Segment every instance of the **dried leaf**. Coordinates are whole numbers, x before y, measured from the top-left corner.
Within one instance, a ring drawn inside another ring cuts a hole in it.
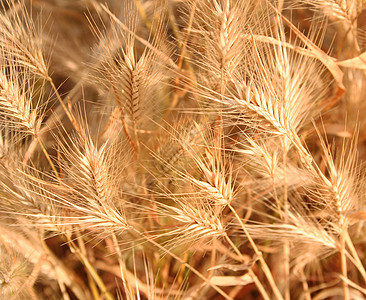
[[[358,56],[351,59],[340,61],[337,62],[338,66],[351,68],[358,69],[366,70],[366,51],[364,52]]]
[[[258,259],[257,255],[256,257],[255,255],[252,259],[247,262],[246,263],[233,265],[234,264],[223,264],[212,267],[207,270],[215,270],[224,268],[229,270],[236,271],[244,271],[250,269],[253,265]]]
[[[214,285],[221,286],[230,286],[243,285],[247,285],[254,282],[253,281],[252,277],[248,274],[246,274],[242,276],[214,276],[210,279],[210,283]]]

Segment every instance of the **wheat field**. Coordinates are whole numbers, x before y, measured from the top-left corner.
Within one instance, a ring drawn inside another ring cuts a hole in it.
[[[1,0],[0,13],[0,299],[94,300],[131,299],[274,299],[279,300],[366,299],[366,184],[365,173],[366,147],[366,2],[362,0],[120,0]]]

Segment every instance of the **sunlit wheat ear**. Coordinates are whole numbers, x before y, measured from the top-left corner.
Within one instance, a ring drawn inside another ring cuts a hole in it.
[[[10,169],[0,168],[0,187],[2,191],[0,196],[0,200],[2,204],[2,212],[7,214],[3,216],[4,220],[8,220],[13,221],[22,218],[35,225],[40,226],[52,232],[58,232],[63,230],[59,225],[60,210],[59,206],[54,199],[54,194],[57,189],[55,185],[47,181],[48,178],[41,173],[30,168],[17,164],[16,169]]]
[[[120,176],[118,165],[114,165],[118,160],[122,167],[123,162],[119,160],[117,154],[122,149],[117,149],[108,141],[98,147],[89,134],[85,133],[82,137],[76,137],[72,138],[68,141],[59,141],[59,146],[63,160],[61,166],[65,175],[64,180],[60,183],[64,188],[67,193],[56,195],[56,201],[69,210],[70,222],[78,224],[86,228],[90,227],[94,227],[102,231],[110,228],[122,231],[128,228],[125,212],[123,209],[120,186],[117,184],[117,176]],[[116,205],[117,201],[120,203],[117,209]]]
[[[111,93],[116,105],[122,112],[122,116],[126,132],[130,132],[131,138],[136,140],[136,130],[141,129],[141,125],[152,117],[155,106],[151,100],[156,95],[157,89],[157,84],[164,78],[163,69],[165,62],[151,49],[142,45],[135,37],[137,13],[133,7],[127,6],[129,13],[128,23],[125,28],[120,26],[122,24],[111,18],[110,32],[102,33],[95,31],[99,36],[100,42],[96,52],[101,54],[101,67],[96,70],[100,75],[98,79]],[[157,49],[163,45],[164,37],[164,30],[161,23],[158,23],[150,38],[150,45]]]
[[[29,134],[36,135],[42,121],[42,116],[43,112],[41,106],[39,96],[36,95],[38,86],[42,87],[42,82],[35,79],[29,72],[28,68],[18,68],[13,64],[5,62],[4,58],[0,58],[0,109],[1,113],[0,122],[18,132],[23,132]]]
[[[319,103],[323,98],[328,89],[327,84],[322,84],[321,75],[325,70],[320,67],[316,60],[297,54],[294,50],[288,49],[281,43],[285,41],[281,30],[275,38],[279,40],[278,45],[263,45],[252,39],[252,48],[248,52],[248,60],[245,64],[245,68],[233,76],[233,85],[227,89],[231,92],[225,96],[213,93],[207,88],[207,101],[222,103],[224,115],[228,107],[243,115],[242,122],[252,126],[257,125],[261,129],[273,134],[287,135],[290,139],[300,130],[308,116],[313,116],[319,113]],[[314,76],[319,76],[316,80]]]
[[[360,170],[356,145],[357,140],[354,136],[350,141],[343,140],[340,144],[339,148],[332,149],[325,138],[320,137],[323,159],[327,171],[318,171],[317,175],[314,174],[314,183],[316,184],[314,194],[318,196],[318,200],[315,200],[322,209],[323,217],[331,222],[335,227],[335,229],[342,231],[342,227],[346,225],[348,217],[360,209],[360,199],[361,183]]]
[[[213,1],[198,1],[196,16],[194,20],[192,31],[194,36],[197,37],[197,48],[192,51],[198,56],[192,59],[192,63],[196,64],[209,74],[207,78],[212,80],[213,88],[218,91],[224,92],[227,84],[231,81],[232,77],[236,70],[241,68],[246,55],[247,48],[249,47],[248,42],[243,37],[244,30],[249,24],[252,25],[257,21],[250,12],[251,6],[251,1],[243,1],[215,0]],[[192,1],[188,1],[187,5],[192,6]]]
[[[232,161],[228,155],[223,149],[223,138],[219,130],[215,133],[215,127],[212,132],[206,129],[204,125],[196,123],[194,124],[196,129],[202,140],[202,144],[194,145],[185,144],[185,140],[181,141],[182,147],[185,151],[192,159],[196,165],[200,173],[196,178],[188,174],[182,174],[182,178],[203,192],[203,193],[213,204],[225,206],[231,203],[234,196],[234,189],[232,182],[234,179]],[[194,150],[198,148],[198,152]]]
[[[278,145],[282,142],[277,138],[264,138],[256,140],[242,132],[242,138],[233,151],[240,157],[240,162],[245,170],[249,173],[248,176],[252,178],[254,183],[252,187],[253,191],[261,194],[265,191],[272,193],[274,189],[282,189],[285,181],[288,190],[296,189],[300,187],[309,186],[313,185],[313,178],[312,174],[297,165],[297,161],[289,161],[285,164],[281,161],[281,157],[283,157],[283,149],[279,149]],[[244,187],[252,182],[243,182]]]
[[[266,173],[266,175],[272,178],[276,177],[279,161],[279,150],[276,146],[278,141],[274,139],[272,140],[268,139],[267,141],[263,139],[257,141],[252,138],[243,132],[242,133],[242,141],[236,145],[237,147],[234,151],[244,156],[243,159],[246,156],[250,157],[249,165],[257,166],[257,170],[253,171],[258,171],[262,173]],[[259,170],[262,169],[262,172]]]
[[[166,243],[171,247],[179,246],[179,244],[183,242],[189,245],[191,245],[202,242],[209,242],[211,238],[223,236],[225,232],[224,225],[220,219],[220,216],[215,215],[214,209],[207,199],[205,202],[203,199],[198,200],[193,198],[175,196],[171,195],[171,200],[175,201],[175,206],[159,204],[161,216],[162,215],[172,219],[173,228],[166,233],[160,236],[172,236]]]
[[[270,239],[274,242],[292,241],[293,242],[292,246],[297,249],[292,255],[296,255],[308,250],[307,246],[316,246],[318,250],[317,256],[322,257],[336,252],[339,245],[337,239],[337,233],[329,227],[324,227],[324,224],[320,223],[315,216],[310,211],[306,211],[302,209],[298,210],[295,208],[287,211],[287,223],[279,219],[270,224],[260,224],[256,225],[248,224],[247,228],[253,238],[264,241]],[[280,212],[282,215],[284,212]]]
[[[209,240],[215,237],[223,236],[225,233],[225,226],[222,222],[221,217],[222,208],[226,205],[228,200],[217,187],[206,181],[196,179],[187,172],[175,169],[174,166],[167,166],[172,172],[177,187],[173,188],[175,192],[170,191],[168,187],[160,186],[161,192],[157,193],[159,201],[157,204],[159,209],[159,214],[163,219],[172,220],[172,228],[167,232],[160,235],[163,236],[172,236],[167,245],[174,247],[178,241],[187,243],[187,245]],[[209,172],[207,176],[212,175]],[[164,204],[171,202],[173,204]]]
[[[273,129],[272,133],[285,134],[290,137],[301,128],[308,115],[313,115],[319,101],[324,97],[327,87],[321,85],[320,76],[318,81],[314,80],[314,74],[321,74],[322,71],[315,60],[302,57],[291,50],[286,49],[284,46],[273,47],[257,48],[257,53],[252,65],[254,71],[253,75],[248,74],[249,84],[243,86],[244,90],[240,85],[244,78],[237,81],[237,92],[244,99],[236,99],[237,105],[242,105],[244,109],[250,113],[259,120],[264,119]]]
[[[199,151],[197,145],[202,144],[202,136],[197,133],[197,128],[194,124],[202,121],[196,119],[199,119],[192,116],[185,116],[178,119],[172,124],[166,124],[167,128],[161,127],[159,135],[156,142],[156,150],[151,154],[155,157],[154,162],[154,169],[156,169],[159,174],[165,177],[173,174],[172,167],[176,170],[182,170],[186,168],[192,160],[187,154],[182,144],[188,144],[192,147],[196,146],[196,151]]]
[[[41,39],[38,31],[26,6],[25,1],[11,1],[7,0],[1,4],[2,12],[0,15],[0,47],[5,59],[11,62],[16,62],[17,65],[28,68],[39,75],[46,79],[49,79],[47,65],[43,56],[41,48]]]
[[[159,173],[157,177],[174,182],[178,185],[182,184],[191,186],[189,193],[196,193],[198,197],[207,197],[213,205],[224,206],[230,203],[234,195],[232,161],[228,154],[224,151],[222,143],[222,137],[218,132],[215,137],[215,129],[210,128],[211,123],[208,117],[201,117],[194,120],[190,119],[185,123],[178,124],[177,128],[171,128],[171,132],[166,132],[168,137],[158,150],[156,154],[153,154],[159,167]]]

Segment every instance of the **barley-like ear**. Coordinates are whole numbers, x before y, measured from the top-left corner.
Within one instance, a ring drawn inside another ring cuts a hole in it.
[[[70,211],[71,223],[75,223],[84,226],[94,226],[103,230],[110,228],[114,229],[118,231],[122,231],[128,228],[123,202],[119,178],[123,162],[121,159],[121,165],[115,164],[118,151],[122,151],[108,141],[98,147],[86,131],[82,136],[71,138],[70,140],[59,141],[60,152],[63,157],[61,167],[65,175],[65,179],[59,183],[63,186],[66,193],[57,195],[55,200]],[[117,208],[117,200],[119,203]]]
[[[176,125],[166,128],[161,128],[160,132],[161,132],[157,139],[156,148],[157,148],[152,154],[155,158],[153,161],[155,170],[158,172],[157,177],[161,178],[163,177],[168,179],[169,175],[174,176],[175,170],[182,170],[186,169],[190,159],[182,146],[182,143],[191,145],[201,139],[200,138],[193,123],[196,119],[188,117],[177,120]]]
[[[20,68],[10,62],[6,62],[4,57],[0,57],[0,110],[2,114],[0,120],[3,125],[6,124],[10,128],[18,132],[24,132],[29,134],[36,135],[42,121],[42,105],[41,100],[37,94],[37,89],[43,86],[42,80],[37,80],[29,71],[28,67]]]
[[[313,176],[309,171],[298,166],[296,161],[290,160],[292,158],[292,154],[288,154],[289,158],[287,162],[280,161],[284,154],[284,143],[278,138],[270,138],[254,139],[242,131],[242,140],[236,143],[236,146],[233,150],[238,156],[240,162],[241,170],[244,170],[250,174],[246,175],[252,179],[252,181],[242,183],[245,186],[250,186],[254,193],[262,194],[266,191],[271,194],[273,190],[282,189],[286,179],[286,188],[289,191],[302,187],[311,186],[313,183]],[[278,147],[279,143],[283,145],[281,148]],[[252,187],[250,183],[254,183]]]
[[[18,164],[19,169],[7,170],[1,168],[0,173],[1,178],[0,185],[2,190],[0,198],[3,212],[8,213],[2,217],[15,221],[18,217],[25,218],[35,225],[42,226],[49,231],[58,232],[62,231],[62,229],[59,225],[60,211],[59,206],[55,200],[54,196],[54,192],[58,188],[50,182],[48,178],[39,172],[27,167],[23,167],[23,171]]]
[[[338,150],[331,150],[331,147],[325,138],[320,137],[321,146],[323,154],[323,161],[326,166],[326,172],[318,170],[318,175],[314,174],[315,191],[311,192],[319,195],[315,200],[322,210],[323,217],[328,220],[335,226],[335,230],[343,231],[348,222],[346,216],[360,209],[360,170],[358,166],[358,155],[356,149],[356,143],[357,139],[354,137],[349,141],[343,140]]]
[[[234,196],[234,188],[232,184],[233,179],[232,158],[223,150],[223,137],[220,132],[220,128],[209,128],[209,119],[205,117],[201,117],[196,120],[189,120],[191,123],[182,123],[177,126],[176,132],[166,134],[170,135],[167,140],[167,144],[163,144],[156,154],[154,154],[161,170],[165,174],[158,174],[157,177],[179,182],[183,185],[189,185],[192,190],[190,193],[197,193],[197,197],[205,197],[214,205],[224,207],[231,202]],[[169,148],[167,148],[169,142]]]
[[[225,233],[225,227],[220,218],[222,216],[215,213],[208,199],[199,199],[191,198],[178,195],[165,195],[175,202],[175,205],[166,205],[162,203],[159,203],[160,211],[161,215],[172,219],[175,228],[159,236],[171,236],[167,241],[168,247],[181,247],[183,243],[187,245],[192,245],[213,239],[215,237],[222,237]]]
[[[25,1],[11,1],[7,0],[1,3],[2,12],[0,16],[0,43],[1,51],[8,61],[15,62],[20,66],[26,67],[46,79],[49,78],[47,65],[43,56],[41,48],[41,40],[40,35],[26,6]]]
[[[99,45],[96,51],[100,57],[101,66],[97,70],[97,80],[103,84],[111,93],[116,105],[122,112],[121,116],[124,130],[130,137],[135,146],[138,144],[137,135],[140,129],[145,129],[143,124],[150,119],[155,114],[154,110],[158,108],[151,99],[156,99],[158,83],[161,84],[164,77],[163,70],[167,62],[162,60],[155,50],[164,47],[164,30],[161,21],[157,24],[149,38],[149,44],[153,49],[144,45],[142,49],[139,41],[136,37],[137,12],[135,8],[130,6],[126,6],[125,10],[128,11],[128,23],[126,26],[120,21],[109,10],[105,9],[110,16],[111,27],[104,33],[95,30],[100,40]]]
[[[245,85],[245,78],[238,78],[235,92],[243,98],[236,98],[235,102],[246,110],[248,110],[258,118],[264,118],[275,130],[271,133],[286,134],[291,140],[291,136],[300,130],[308,116],[314,116],[319,110],[318,105],[324,96],[327,90],[327,86],[322,84],[320,74],[325,71],[319,66],[317,62],[313,59],[296,54],[293,50],[289,50],[280,44],[272,47],[268,46],[259,47],[253,40],[255,52],[253,65],[256,71],[253,75],[248,74],[249,84]],[[280,30],[279,38],[282,42],[283,34]],[[315,79],[314,74],[320,75]]]
[[[296,257],[307,252],[309,246],[313,246],[314,250],[313,255],[319,259],[336,252],[339,245],[336,232],[330,228],[324,227],[310,211],[306,212],[300,209],[298,210],[292,209],[286,212],[287,222],[280,221],[269,224],[248,224],[247,227],[252,237],[259,241],[264,240],[271,239],[274,243],[288,241],[292,241],[292,245],[296,250],[291,254]],[[314,251],[316,247],[317,252]],[[279,212],[282,214],[285,212]]]
[[[159,214],[165,219],[173,219],[175,225],[173,230],[169,231],[161,236],[173,236],[168,244],[172,246],[179,241],[183,241],[189,244],[195,243],[219,236],[223,236],[225,232],[225,226],[222,222],[221,217],[222,212],[226,205],[232,201],[233,193],[233,188],[231,184],[232,177],[224,172],[225,168],[230,168],[224,164],[225,159],[221,153],[221,149],[218,145],[216,148],[212,141],[213,137],[208,133],[210,129],[204,127],[195,122],[191,126],[183,128],[181,132],[177,132],[174,138],[180,146],[185,164],[182,164],[181,169],[176,163],[172,164],[163,157],[156,156],[157,160],[170,172],[165,172],[163,179],[172,180],[170,185],[164,186],[158,181],[161,191],[158,192],[159,200],[157,204],[159,208]]]
[[[195,179],[193,176],[182,174],[185,181],[189,182],[194,186],[200,190],[215,204],[224,207],[232,202],[234,195],[234,188],[232,184],[233,177],[232,161],[228,154],[223,151],[224,143],[222,134],[220,133],[221,128],[214,128],[212,133],[201,124],[195,123],[196,129],[202,140],[202,145],[193,145],[193,147],[183,141],[182,146],[195,163],[201,173]],[[202,149],[202,155],[200,152],[196,152],[195,148]]]
[[[248,26],[254,26],[259,20],[254,18],[252,1],[213,0],[215,1],[198,1],[197,10],[192,29],[194,35],[197,39],[197,49],[192,49],[196,56],[191,62],[198,65],[207,73],[207,78],[212,84],[210,87],[218,92],[225,93],[226,87],[232,80],[234,74],[243,67],[243,62],[250,46],[247,40],[243,39],[243,34]],[[192,1],[187,1],[187,7],[192,6]]]

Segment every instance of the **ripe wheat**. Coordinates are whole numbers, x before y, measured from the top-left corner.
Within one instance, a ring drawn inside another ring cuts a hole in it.
[[[137,0],[131,1],[3,0],[0,9],[0,299],[272,299],[364,299],[366,294],[365,219],[365,112],[366,82],[365,1],[267,0]]]

